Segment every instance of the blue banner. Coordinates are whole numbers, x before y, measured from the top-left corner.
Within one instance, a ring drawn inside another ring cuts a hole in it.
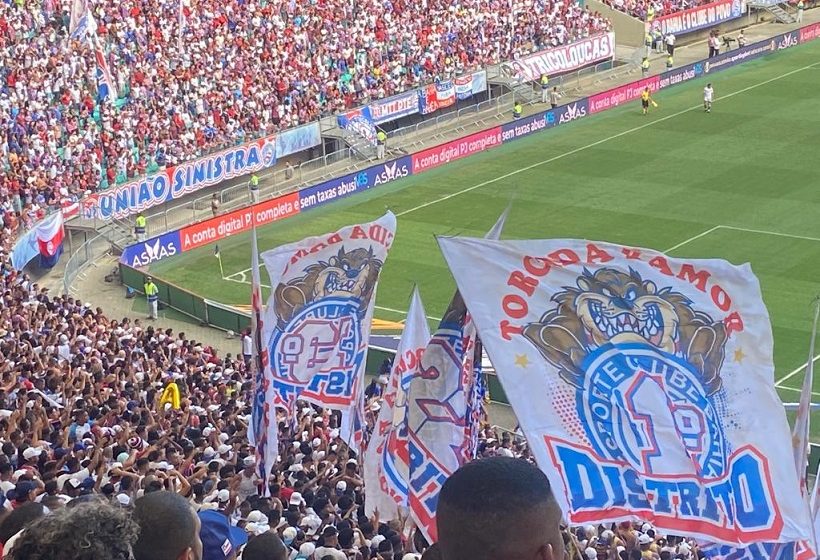
[[[410,156],[403,157],[386,163],[379,164],[358,172],[349,174],[299,191],[300,211],[316,207],[331,201],[343,198],[362,191],[377,187],[410,175],[412,171],[412,161]]]
[[[659,89],[663,89],[667,87],[674,86],[699,77],[704,74],[705,68],[704,61],[698,61],[698,62],[668,71],[660,75],[659,84]]]
[[[176,255],[182,251],[182,247],[180,239],[179,231],[175,231],[126,247],[122,255],[120,261],[133,268],[145,266],[162,259]]]
[[[278,135],[276,139],[276,159],[320,145],[321,141],[321,131],[319,122],[315,122],[310,124],[281,132]]]
[[[354,132],[374,145],[376,144],[376,128],[369,107],[363,107],[341,114],[337,116],[337,123],[342,128]]]

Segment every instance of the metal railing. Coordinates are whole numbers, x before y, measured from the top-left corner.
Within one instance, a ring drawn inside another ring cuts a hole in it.
[[[111,251],[111,244],[102,233],[80,245],[77,249],[70,257],[66,263],[63,278],[63,286],[65,294],[70,294],[72,286],[77,278],[86,268],[90,264],[96,261]]]

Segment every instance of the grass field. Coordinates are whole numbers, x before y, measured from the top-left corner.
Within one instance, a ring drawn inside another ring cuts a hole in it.
[[[797,400],[807,354],[813,298],[820,292],[820,95],[820,44],[819,40],[708,77],[715,87],[716,100],[712,114],[704,113],[699,103],[706,78],[660,92],[656,99],[660,106],[648,116],[641,116],[638,102],[543,133],[260,229],[260,250],[330,231],[346,224],[372,220],[389,208],[398,215],[398,235],[383,273],[377,300],[379,318],[400,322],[413,284],[418,283],[429,316],[439,317],[455,287],[434,240],[436,234],[482,236],[512,200],[504,238],[588,238],[664,250],[675,256],[726,259],[734,263],[750,262],[760,280],[773,325],[778,385],[784,402]],[[151,272],[180,286],[227,304],[249,303],[249,243],[247,235],[239,235],[219,242],[227,280],[222,280],[210,245],[152,265]]]

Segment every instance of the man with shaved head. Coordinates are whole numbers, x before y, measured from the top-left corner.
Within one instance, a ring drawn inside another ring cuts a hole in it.
[[[424,558],[447,560],[564,560],[563,540],[560,531],[561,511],[552,493],[548,479],[536,466],[524,460],[506,457],[494,457],[471,462],[461,467],[445,482],[439,496],[436,518],[439,542]]]

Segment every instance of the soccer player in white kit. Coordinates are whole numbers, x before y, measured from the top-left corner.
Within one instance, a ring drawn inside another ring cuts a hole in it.
[[[706,112],[711,112],[712,105],[713,99],[713,93],[714,93],[711,82],[703,89],[704,108]]]

